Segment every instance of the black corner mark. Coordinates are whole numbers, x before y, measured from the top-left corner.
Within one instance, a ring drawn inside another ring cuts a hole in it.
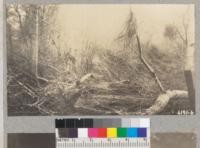
[[[58,128],[65,128],[65,120],[63,119],[56,119],[55,122],[55,127]]]

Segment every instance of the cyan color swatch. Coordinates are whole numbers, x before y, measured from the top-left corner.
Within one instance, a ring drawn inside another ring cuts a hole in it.
[[[137,128],[127,128],[127,137],[137,137],[138,136],[137,132]]]

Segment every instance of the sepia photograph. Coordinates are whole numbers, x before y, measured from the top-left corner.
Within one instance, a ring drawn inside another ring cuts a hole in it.
[[[9,116],[29,116],[52,115],[71,115],[75,116],[84,115],[124,115],[191,115],[195,114],[195,29],[194,4],[53,4],[40,5],[32,4],[8,4],[6,7],[6,45],[7,67],[7,107]]]

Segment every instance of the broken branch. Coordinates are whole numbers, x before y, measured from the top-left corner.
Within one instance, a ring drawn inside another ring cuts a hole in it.
[[[136,37],[139,51],[140,57],[141,60],[143,64],[144,64],[151,74],[155,79],[155,80],[157,83],[159,87],[162,92],[165,92],[165,90],[163,86],[162,85],[162,84],[154,70],[148,63],[144,57],[143,54],[142,48],[140,42],[140,40],[138,34],[136,34]]]

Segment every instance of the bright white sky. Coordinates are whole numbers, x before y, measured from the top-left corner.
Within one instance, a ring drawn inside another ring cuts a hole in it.
[[[73,4],[60,5],[58,13],[58,19],[62,33],[66,34],[65,35],[67,44],[72,48],[76,48],[80,49],[83,45],[84,41],[89,40],[93,42],[102,47],[109,48],[112,46],[112,42],[116,37],[121,30],[128,16],[130,8],[132,9],[137,19],[138,24],[139,28],[139,32],[143,41],[147,40],[151,37],[153,43],[159,46],[163,43],[163,35],[164,29],[166,24],[172,24],[181,25],[184,14],[188,14],[190,23],[190,36],[191,40],[194,40],[194,5],[170,5],[164,4],[160,5],[146,4],[131,4],[133,5],[125,4],[102,4],[97,5],[91,4],[92,5],[86,4],[78,5]]]

